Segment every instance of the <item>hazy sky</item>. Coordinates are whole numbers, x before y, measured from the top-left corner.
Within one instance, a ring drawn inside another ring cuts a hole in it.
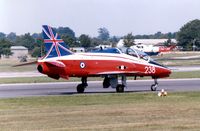
[[[91,36],[98,36],[97,29],[100,27],[105,27],[109,30],[111,35],[121,36],[131,32],[135,35],[138,34],[152,34],[158,31],[165,33],[178,31],[185,23],[194,19],[200,19],[200,0],[0,0],[0,32],[8,33],[13,32],[20,34],[37,32],[41,32],[41,27],[44,23],[50,25],[54,27],[65,26],[69,27],[74,30],[77,37],[81,34],[87,34]]]

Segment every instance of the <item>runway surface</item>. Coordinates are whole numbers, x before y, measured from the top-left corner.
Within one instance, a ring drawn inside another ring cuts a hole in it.
[[[69,95],[73,95],[77,94],[76,92],[76,88],[77,84],[80,84],[77,82],[64,82],[60,83],[45,83],[25,84],[1,84],[0,87],[0,98],[9,98],[20,97],[41,96],[45,96],[64,95],[62,96]],[[162,79],[158,81],[159,85],[158,90],[164,89],[168,91],[168,92],[181,91],[200,91],[200,79]],[[125,89],[125,92],[132,92],[134,96],[135,91],[136,92],[151,92],[150,89],[151,84],[153,84],[153,80],[140,80],[136,81],[132,80],[127,82],[128,86],[129,87]],[[108,93],[115,92],[115,89],[109,88],[106,89],[102,88],[102,82],[100,81],[91,81],[93,82],[88,82],[89,86],[85,89],[85,93],[87,94],[96,93]]]

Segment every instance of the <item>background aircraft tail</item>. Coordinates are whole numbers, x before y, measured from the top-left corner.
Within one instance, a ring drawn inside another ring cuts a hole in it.
[[[169,47],[165,47],[163,46],[159,47],[159,52],[168,52],[173,50],[176,46],[177,45],[172,45]]]
[[[42,29],[44,41],[45,46],[46,56],[45,55],[44,59],[47,58],[58,57],[72,54],[72,53],[68,48],[66,44],[60,37],[53,28],[47,25],[43,25],[43,31]]]

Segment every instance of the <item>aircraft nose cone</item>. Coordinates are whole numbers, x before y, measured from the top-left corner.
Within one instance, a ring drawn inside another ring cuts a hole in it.
[[[171,75],[171,70],[169,68],[165,68],[163,71],[163,74],[167,77],[169,77],[170,73]]]
[[[172,73],[170,69],[167,69],[167,73],[170,75]]]

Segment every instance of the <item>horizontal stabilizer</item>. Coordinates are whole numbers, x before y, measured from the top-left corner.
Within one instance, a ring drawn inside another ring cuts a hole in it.
[[[37,61],[30,61],[32,62],[27,62],[19,64],[13,65],[12,67],[24,66],[28,65],[32,65],[37,63]]]

